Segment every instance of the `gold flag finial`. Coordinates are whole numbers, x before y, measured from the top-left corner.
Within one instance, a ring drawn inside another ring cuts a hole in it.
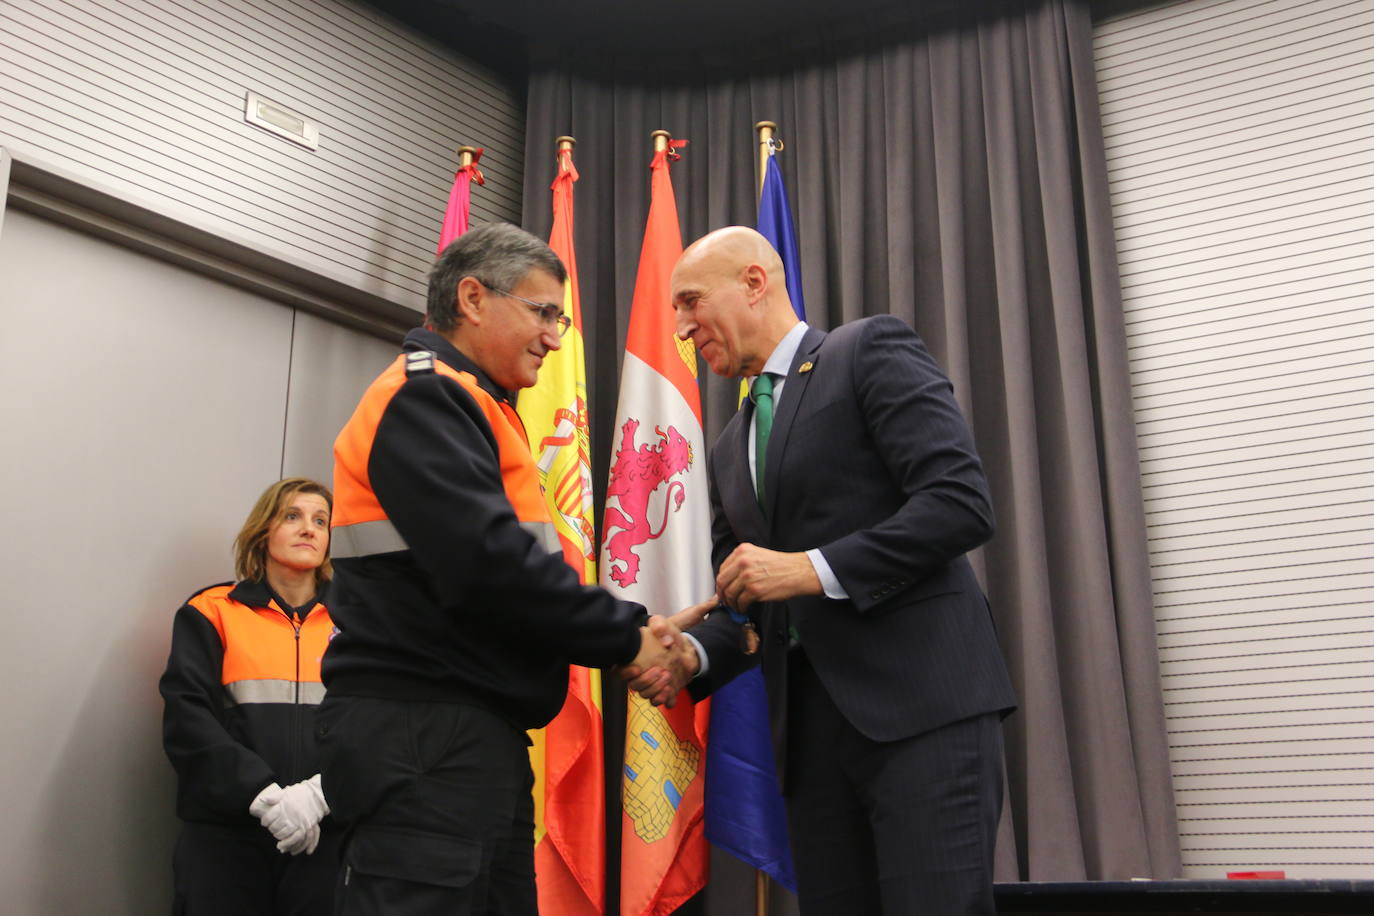
[[[558,169],[560,173],[572,170],[572,158],[571,153],[576,144],[575,137],[564,135],[556,138]],[[562,155],[565,151],[568,155]]]

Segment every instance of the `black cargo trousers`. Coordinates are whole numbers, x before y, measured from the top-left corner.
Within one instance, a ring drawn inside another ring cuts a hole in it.
[[[321,756],[322,787],[334,817],[347,828],[336,895],[338,916],[422,916],[536,916],[538,910],[534,875],[532,775],[526,734],[510,722],[480,707],[445,702],[407,701],[328,694],[317,712],[317,735]]]

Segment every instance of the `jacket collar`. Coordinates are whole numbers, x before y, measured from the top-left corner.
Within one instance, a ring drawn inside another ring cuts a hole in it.
[[[426,350],[434,352],[441,361],[459,371],[473,375],[480,387],[498,401],[504,401],[513,406],[515,402],[515,392],[504,389],[495,384],[477,364],[458,350],[449,340],[436,332],[425,328],[416,328],[407,333],[403,343],[403,351],[408,352]]]
[[[788,377],[795,362],[795,355],[802,344],[810,328],[804,321],[798,321],[784,336],[768,357],[762,372],[770,372],[780,377]]]
[[[246,606],[263,609],[275,610],[285,613],[285,609],[274,602],[272,592],[265,580],[244,580],[237,583],[227,597]],[[319,584],[314,600],[306,610],[306,614],[316,606],[326,602],[330,583],[326,581]]]

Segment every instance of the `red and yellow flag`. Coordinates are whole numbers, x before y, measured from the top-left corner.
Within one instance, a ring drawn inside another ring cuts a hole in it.
[[[535,857],[540,912],[570,916],[604,913],[605,889],[604,786],[600,671],[572,666],[566,705],[545,729],[532,731],[531,760],[535,777]],[[536,385],[519,393],[518,406],[540,474],[548,510],[560,537],[565,558],[586,584],[596,582],[596,569],[584,347],[573,240],[574,217],[573,184],[579,177],[572,163],[570,138],[558,153],[558,172],[553,184],[553,224],[549,243],[569,271],[564,290],[564,310],[573,320],[559,350],[547,353]]]
[[[675,337],[669,275],[683,248],[668,164],[683,142],[667,142],[655,153],[651,168],[651,202],[633,298],[618,402],[616,444],[605,509],[601,573],[603,586],[658,613],[671,613],[706,598],[715,590],[710,564],[709,502],[695,348]],[[704,753],[709,703],[693,704],[684,691],[673,710],[655,708],[631,692],[627,714],[622,827],[621,916],[662,916],[673,911],[706,884],[708,855],[703,826]]]

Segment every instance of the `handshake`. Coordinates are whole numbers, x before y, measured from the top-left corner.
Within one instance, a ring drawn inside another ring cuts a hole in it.
[[[649,618],[647,626],[641,628],[641,648],[633,661],[616,669],[629,687],[656,706],[673,707],[679,692],[697,674],[701,661],[691,640],[684,638],[683,632],[694,626],[719,605],[718,599],[714,596],[707,600],[691,606],[669,617],[656,615]]]
[[[700,660],[693,642],[681,635],[718,607],[731,607],[743,612],[757,602],[777,602],[801,595],[823,595],[824,590],[812,561],[805,552],[779,552],[745,542],[738,545],[720,566],[716,581],[716,595],[669,617],[653,616],[642,630],[641,651],[633,661],[618,670],[630,688],[655,705],[672,707],[680,690],[695,677],[700,667]]]
[[[320,775],[316,774],[309,779],[282,788],[276,783],[270,784],[256,796],[249,809],[250,815],[257,818],[278,842],[277,848],[280,853],[296,856],[302,853],[309,855],[315,851],[320,837],[319,823],[330,810],[324,798],[320,784]]]

